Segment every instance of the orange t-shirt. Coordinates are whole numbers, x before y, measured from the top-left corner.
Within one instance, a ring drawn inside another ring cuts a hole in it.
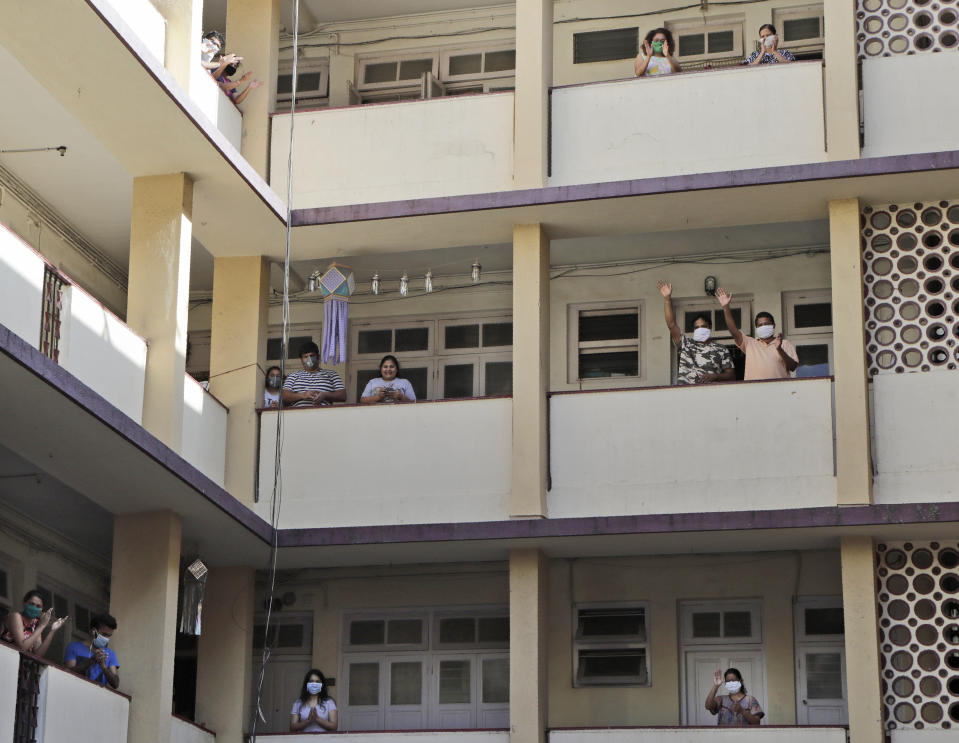
[[[788,378],[789,373],[778,350],[771,344],[744,334],[742,344],[739,346],[746,356],[744,380],[754,380]],[[798,356],[795,348],[788,340],[782,339],[782,349],[789,357],[798,362]]]

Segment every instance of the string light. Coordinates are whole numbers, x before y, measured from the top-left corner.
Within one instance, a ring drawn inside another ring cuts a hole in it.
[[[380,292],[380,278],[378,273],[374,273],[371,279],[371,293],[374,295],[378,295]]]
[[[408,295],[409,281],[408,275],[405,271],[400,279],[400,283],[399,288],[400,295],[405,297]]]
[[[431,270],[428,270],[425,275],[424,280],[424,287],[425,293],[432,293],[433,289],[432,278],[432,274]]]
[[[470,275],[472,284],[475,284],[479,282],[481,274],[481,265],[476,259],[471,266],[471,273]]]

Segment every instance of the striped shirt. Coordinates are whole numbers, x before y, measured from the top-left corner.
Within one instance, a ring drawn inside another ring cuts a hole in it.
[[[332,392],[346,389],[338,373],[328,370],[320,369],[315,372],[300,370],[292,372],[287,378],[282,389],[300,393],[317,391]],[[313,407],[313,403],[309,400],[299,400],[289,405],[289,407]],[[328,406],[333,403],[324,400],[320,405]]]

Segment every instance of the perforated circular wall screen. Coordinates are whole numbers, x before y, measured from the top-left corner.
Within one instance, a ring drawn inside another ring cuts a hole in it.
[[[959,202],[940,201],[921,203],[865,206],[861,217],[867,354],[870,375],[956,368],[959,363]]]
[[[885,542],[877,545],[877,584],[879,595],[880,652],[885,723],[888,729],[959,729],[959,541],[935,542]]]
[[[959,49],[959,8],[955,0],[859,0],[857,12],[857,34],[859,58],[884,57],[896,55]]]

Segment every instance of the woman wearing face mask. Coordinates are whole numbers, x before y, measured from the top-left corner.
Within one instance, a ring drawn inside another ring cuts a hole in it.
[[[760,49],[754,52],[744,60],[743,65],[752,66],[760,64],[786,63],[795,61],[795,57],[787,50],[778,48],[779,40],[775,27],[771,24],[763,24],[759,30],[759,38]]]
[[[43,611],[43,603],[40,592],[32,589],[23,597],[24,607],[23,612],[12,612],[5,618],[4,631],[0,635],[0,639],[17,646],[21,651],[34,653],[39,656],[44,656],[55,634],[66,621],[68,617],[62,617],[51,622],[53,608]],[[44,639],[43,632],[48,626],[50,630]]]
[[[320,733],[337,730],[338,724],[338,715],[335,701],[329,696],[325,677],[319,669],[312,669],[305,675],[300,697],[294,701],[291,711],[290,732],[313,732]]]
[[[713,715],[717,715],[717,726],[736,726],[759,725],[764,713],[755,697],[748,695],[740,672],[734,668],[728,668],[724,675],[720,669],[715,670],[714,684],[705,701],[705,706]],[[722,686],[722,695],[717,696]]]
[[[280,391],[283,385],[282,372],[279,366],[272,366],[266,371],[263,408],[275,408],[279,407],[281,393]]]
[[[681,69],[673,54],[676,48],[671,32],[665,28],[657,28],[648,32],[643,43],[643,50],[636,58],[634,64],[635,73],[637,77],[648,76],[657,76],[678,73]]]
[[[409,381],[399,377],[400,367],[398,360],[392,355],[385,355],[381,361],[379,369],[381,377],[370,380],[365,387],[360,399],[361,404],[391,403],[402,402],[416,402],[415,393]]]
[[[780,334],[776,334],[774,317],[768,312],[758,312],[755,318],[756,336],[752,337],[743,334],[737,327],[730,308],[732,296],[720,287],[715,295],[723,309],[727,326],[735,343],[745,353],[746,359],[744,381],[786,378],[798,367],[798,357],[795,347]]]

